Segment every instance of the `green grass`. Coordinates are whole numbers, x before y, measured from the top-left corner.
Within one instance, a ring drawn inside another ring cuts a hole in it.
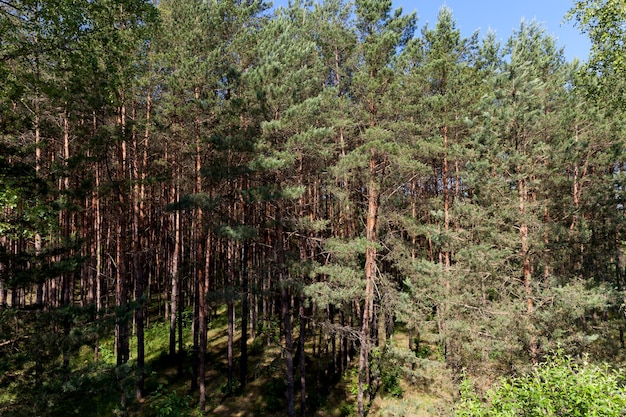
[[[177,359],[169,356],[169,324],[161,319],[152,319],[145,331],[145,398],[141,401],[134,400],[136,338],[130,337],[131,358],[128,364],[117,368],[112,325],[100,333],[98,361],[94,361],[95,338],[75,348],[68,368],[62,368],[62,356],[56,353],[48,357],[45,374],[40,377],[39,386],[34,375],[35,364],[26,356],[20,360],[18,354],[13,359],[13,380],[6,375],[0,387],[0,415],[12,417],[56,415],[90,417],[142,416],[151,417],[189,417],[198,415],[197,404],[199,394],[190,392],[192,335],[188,311],[184,317],[184,351],[182,374],[178,370]],[[208,332],[207,363],[206,415],[221,417],[285,416],[284,360],[280,345],[275,341],[268,341],[267,333],[259,333],[256,339],[249,339],[248,385],[241,391],[236,385],[234,394],[227,394],[227,328],[226,307],[222,306],[210,323]],[[395,416],[410,415],[419,417],[444,415],[450,402],[449,392],[455,389],[447,379],[445,367],[436,358],[430,359],[425,346],[418,356],[421,374],[433,379],[427,383],[438,388],[433,391],[424,390],[424,384],[400,373],[391,373],[381,368],[382,386],[370,409],[370,416]],[[313,341],[307,341],[307,383],[309,416],[338,417],[354,415],[357,383],[356,360],[351,365],[338,381],[329,380],[324,372],[333,365],[329,359],[316,360],[312,355]],[[238,376],[240,331],[236,329],[234,345],[235,366],[234,375]],[[408,340],[401,330],[392,339],[396,346],[408,346]],[[278,337],[278,323],[273,323],[269,329],[272,340]],[[429,370],[423,367],[424,362],[432,365]]]

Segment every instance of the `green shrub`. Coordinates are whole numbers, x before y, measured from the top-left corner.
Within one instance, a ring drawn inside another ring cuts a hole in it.
[[[193,414],[192,401],[193,401],[191,397],[178,395],[176,391],[169,392],[165,392],[164,388],[161,384],[153,396],[154,400],[150,405],[152,409],[156,411],[157,417],[189,417]]]
[[[626,415],[626,391],[621,384],[623,375],[606,367],[585,363],[577,364],[569,357],[559,352],[529,373],[515,378],[503,379],[498,386],[488,392],[486,403],[479,399],[466,381],[462,384],[461,397],[456,412],[456,417],[617,417]]]
[[[394,398],[402,398],[404,392],[400,384],[400,379],[397,373],[383,373],[381,377],[381,388],[383,389],[383,393],[390,396]]]
[[[345,403],[340,406],[339,412],[341,417],[348,417],[352,416],[356,414],[356,408],[355,404],[347,403]]]
[[[276,412],[285,409],[285,399],[286,385],[285,381],[279,378],[273,378],[263,386],[262,392],[265,403],[261,410],[265,412]]]
[[[388,343],[382,350],[378,348],[373,349],[370,358],[370,370],[373,380],[375,380],[384,395],[400,399],[403,395],[403,390],[400,384],[403,370],[403,366],[407,361],[408,357],[402,356],[407,353],[399,349]],[[410,359],[414,359],[414,353],[406,350],[412,354]]]

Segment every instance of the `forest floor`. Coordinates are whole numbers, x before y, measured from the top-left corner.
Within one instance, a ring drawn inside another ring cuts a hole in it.
[[[211,322],[208,336],[207,357],[207,416],[224,417],[285,416],[284,360],[279,345],[270,341],[264,334],[249,340],[248,382],[244,389],[235,388],[232,394],[227,393],[227,353],[228,339],[225,313],[221,311]],[[146,381],[146,399],[140,403],[134,403],[131,407],[131,414],[138,416],[175,416],[180,417],[196,415],[191,405],[196,403],[198,394],[190,395],[190,381],[191,365],[188,359],[184,361],[182,375],[178,365],[167,356],[168,332],[166,323],[155,323],[152,331],[147,333],[146,352],[148,375]],[[429,366],[416,371],[424,377],[399,376],[398,389],[393,396],[380,391],[371,404],[368,416],[423,417],[446,416],[451,414],[453,400],[457,389],[443,363],[435,360],[428,362]],[[357,361],[353,360],[348,370],[339,381],[330,382],[323,369],[311,359],[307,361],[308,415],[319,417],[345,417],[356,414]],[[408,336],[400,331],[395,334],[392,343],[398,346],[408,346]],[[238,355],[240,339],[240,332],[236,330],[234,374],[238,375]],[[299,375],[296,375],[296,408],[299,408]],[[312,345],[307,345],[307,358],[312,358]],[[185,349],[190,352],[192,344],[186,343]],[[187,333],[183,339],[192,340]]]
[[[116,358],[113,347],[113,336],[99,340],[98,361],[94,361],[94,346],[83,345],[66,367],[62,367],[58,358],[49,357],[57,366],[38,376],[31,359],[27,356],[13,367],[18,371],[0,376],[0,415],[21,416],[40,415],[41,406],[48,410],[48,415],[75,415],[99,417],[127,416],[132,417],[199,417],[196,405],[198,401],[197,389],[191,392],[192,368],[191,315],[186,312],[183,316],[183,358],[169,356],[169,324],[162,319],[151,320],[145,330],[145,398],[139,401],[134,399],[136,339],[131,337],[131,358],[127,365],[116,367]],[[286,407],[285,364],[277,323],[272,334],[260,333],[248,341],[248,381],[243,389],[235,385],[229,394],[228,385],[228,335],[226,314],[223,307],[215,314],[210,323],[208,336],[206,385],[206,416],[229,417],[284,416]],[[435,353],[417,355],[408,348],[408,335],[399,327],[387,346],[393,354],[372,351],[372,355],[382,355],[379,362],[396,361],[389,369],[398,369],[397,363],[406,363],[406,357],[414,360],[412,368],[401,374],[395,374],[380,386],[369,410],[369,416],[412,417],[450,416],[457,389],[449,371]],[[357,371],[358,359],[354,357],[341,377],[333,377],[332,366],[319,358],[329,355],[315,355],[323,341],[319,340],[316,348],[311,340],[306,346],[307,417],[348,417],[356,414]],[[233,370],[235,384],[239,373],[240,329],[235,328]],[[296,379],[296,410],[300,408],[299,370]],[[427,351],[436,351],[435,344],[423,341]],[[382,364],[378,372],[381,381],[386,380]],[[157,311],[150,318],[159,317]],[[123,405],[120,398],[126,398]]]

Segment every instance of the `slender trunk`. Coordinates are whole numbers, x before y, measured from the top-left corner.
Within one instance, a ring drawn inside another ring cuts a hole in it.
[[[7,305],[7,289],[4,284],[4,283],[1,279],[0,282],[0,310],[5,308]],[[3,241],[3,245],[4,247],[4,243]],[[1,267],[0,271],[2,271]]]
[[[365,413],[364,395],[365,387],[369,380],[368,363],[370,343],[370,326],[373,315],[374,287],[374,282],[376,274],[376,231],[379,206],[379,191],[375,176],[376,176],[376,157],[375,150],[371,148],[370,165],[370,177],[368,187],[368,207],[366,223],[366,235],[367,245],[365,256],[365,278],[366,282],[365,301],[362,316],[362,322],[360,336],[361,345],[359,359],[358,391],[357,396],[358,413],[359,417],[363,417]]]
[[[182,378],[183,372],[183,365],[185,354],[184,355],[183,332],[183,313],[185,302],[184,298],[185,292],[181,282],[179,280],[178,286],[177,321],[178,343],[178,353],[177,357],[178,371],[178,376]],[[183,247],[182,240],[181,236],[181,247]]]
[[[196,251],[196,256],[194,268],[195,270],[194,286],[193,309],[192,332],[192,341],[193,345],[191,358],[192,362],[192,371],[190,391],[193,394],[198,388],[199,345],[200,307],[200,281],[203,280],[203,266],[198,263],[198,259],[200,250],[203,244],[200,238],[197,242]]]
[[[62,276],[62,285],[61,304],[65,306],[70,304],[73,300],[74,278],[74,271],[65,271]],[[70,135],[68,114],[65,110],[61,116],[62,120],[61,122],[63,129],[63,155],[65,168],[68,169],[68,165],[70,158]],[[74,230],[73,216],[69,208],[65,208],[62,219],[64,234],[64,238],[69,240]],[[66,173],[62,182],[62,188],[69,196],[70,182],[69,173]],[[74,250],[70,250],[70,255],[74,254]]]
[[[444,299],[442,302],[440,314],[440,336],[442,341],[443,353],[444,358],[448,356],[447,323],[447,318],[449,309],[450,285],[450,281],[448,275],[450,267],[450,253],[447,249],[446,244],[441,250],[442,258],[441,263],[444,285]],[[444,150],[442,165],[442,178],[444,219],[444,243],[449,231],[450,217],[449,213],[450,199],[449,180],[448,182],[449,173],[447,152],[448,148],[448,126],[443,126],[442,131]]]
[[[242,390],[245,386],[247,381],[248,353],[247,345],[248,341],[248,321],[249,311],[248,296],[249,298],[248,289],[249,280],[248,269],[248,260],[249,244],[247,241],[243,243],[242,254],[241,293],[241,319],[240,368],[240,385]]]
[[[144,274],[142,270],[142,264],[137,247],[133,256],[133,261],[136,277],[136,287],[135,298],[138,305],[135,312],[137,347],[137,364],[136,399],[142,399],[144,395],[145,363],[144,336],[144,302],[143,298],[144,294]],[[133,244],[139,246],[139,244],[135,242]]]
[[[347,370],[349,362],[351,361],[351,354],[350,350],[348,337],[342,332],[340,337],[341,349],[342,354],[340,368],[341,366],[341,374]],[[339,314],[340,324],[343,329],[347,324],[346,315],[342,309]]]
[[[102,300],[102,225],[103,227],[102,219],[102,215],[99,196],[100,178],[100,174],[99,163],[96,163],[94,168],[95,180],[95,189],[93,192],[93,203],[95,211],[95,249],[96,255],[95,266],[96,294],[96,308],[99,313],[103,307]]]
[[[280,201],[276,213],[276,218],[281,220],[277,221],[275,254],[276,264],[280,294],[280,317],[282,321],[285,342],[284,351],[286,378],[286,389],[287,411],[288,417],[295,417],[295,395],[294,372],[292,311],[291,308],[292,299],[288,281],[285,272],[285,257],[287,249],[287,245],[285,241],[285,234],[282,222],[284,210]]]
[[[195,232],[195,257],[194,268],[195,272],[194,289],[193,339],[192,372],[192,376],[191,391],[194,392],[197,387],[197,381],[199,360],[199,348],[200,304],[200,288],[204,279],[204,249],[205,237],[203,219],[203,212],[202,208],[196,208],[192,227]],[[195,193],[198,194],[202,193],[202,177],[201,173],[202,163],[201,153],[200,122],[196,119],[194,122],[196,147],[195,164]],[[200,98],[200,89],[196,87],[195,96],[197,100]]]
[[[293,333],[291,313],[290,308],[291,302],[291,298],[282,272],[280,272],[281,288],[281,313],[283,321],[285,340],[285,351],[286,380],[287,412],[288,417],[295,417],[295,395],[294,372],[293,349]]]
[[[234,374],[233,362],[234,356],[233,348],[235,341],[235,302],[234,298],[235,284],[235,244],[230,238],[227,243],[228,261],[228,283],[226,287],[226,300],[228,319],[228,344],[227,348],[228,364],[228,394],[233,394]]]
[[[545,229],[543,233],[543,243],[544,247],[543,251],[544,255],[543,260],[544,263],[543,268],[543,277],[546,281],[550,276],[551,272],[550,267],[550,230],[549,226],[550,218],[550,214],[546,205],[543,210],[543,224]]]
[[[300,373],[301,394],[300,401],[300,413],[302,417],[306,416],[306,402],[307,398],[306,389],[306,359],[305,346],[306,326],[304,308],[305,297],[300,289],[299,310],[299,319],[300,327],[299,331]],[[304,234],[300,239],[300,262],[304,265],[307,260],[307,240]],[[303,155],[301,151],[299,153],[299,176],[298,185],[304,187],[304,174]],[[299,197],[298,214],[302,220],[305,216],[305,204],[304,193]],[[306,284],[306,275],[302,274],[300,278],[302,287]],[[311,188],[307,186],[307,190],[310,192]],[[335,339],[335,335],[333,335],[333,344]],[[312,215],[309,220],[313,221]]]
[[[173,252],[171,256],[170,264],[171,292],[169,315],[169,353],[172,358],[176,356],[176,324],[178,312],[178,300],[179,290],[178,286],[179,282],[179,270],[178,270],[180,251],[181,232],[180,219],[180,211],[176,210],[172,215],[172,220],[174,244]],[[178,199],[178,184],[174,187],[172,187],[172,195],[175,201]]]
[[[117,365],[125,364],[129,359],[130,354],[129,349],[128,323],[125,317],[128,299],[126,268],[126,202],[124,193],[122,189],[118,187],[118,225],[117,234],[116,257],[117,268],[116,272],[116,302],[119,309],[116,320],[117,338]],[[126,177],[126,168],[127,158],[126,141],[122,140],[118,148],[118,182],[123,183]],[[124,105],[120,110],[119,121],[123,133],[126,125],[126,110]]]
[[[95,290],[95,299],[97,314],[101,315],[103,306],[102,301],[102,228],[102,216],[100,204],[99,191],[100,184],[99,169],[99,164],[97,161],[94,168],[95,174],[95,188],[92,194],[93,204],[95,212],[94,214],[95,218],[95,267],[94,276],[96,289]],[[99,360],[99,337],[97,334],[94,346],[94,361]]]
[[[579,217],[578,213],[580,208],[580,202],[583,190],[582,181],[587,174],[588,166],[589,166],[588,161],[589,155],[584,160],[581,173],[578,161],[574,162],[573,175],[573,187],[572,191],[573,195],[574,213],[571,220],[570,231],[574,231],[578,224]],[[576,256],[573,260],[573,263],[576,270],[582,269],[583,260],[583,256],[585,248],[584,244],[580,242]],[[574,138],[576,144],[579,140],[579,127],[574,125],[575,132],[575,136]]]
[[[450,206],[449,173],[447,149],[448,149],[448,126],[443,126],[443,134],[444,154],[442,164],[442,177],[443,197],[444,219],[444,233],[447,234],[449,230],[450,220],[450,216],[449,212]],[[447,269],[450,265],[450,253],[445,246],[443,249],[444,265]],[[449,289],[450,282],[446,279],[446,288]]]
[[[206,401],[206,363],[208,315],[207,294],[209,287],[209,273],[210,259],[209,257],[210,251],[207,249],[205,259],[203,280],[200,281],[199,293],[198,297],[200,302],[199,309],[199,405],[201,413],[205,411]],[[206,243],[206,248],[211,248],[211,237],[207,234]],[[200,250],[205,251],[204,247]]]
[[[124,252],[124,248],[126,243],[124,238],[125,228],[123,224],[119,224],[117,229],[118,235],[116,250],[116,261],[117,265],[116,276],[116,302],[118,309],[116,321],[117,339],[117,364],[120,365],[127,362],[129,358],[128,331],[128,324],[125,316],[127,305],[127,290],[126,267],[126,261]],[[125,214],[120,208],[119,213],[120,218],[119,222],[123,222],[122,218]]]
[[[136,397],[139,401],[144,395],[145,363],[144,340],[144,278],[143,263],[141,257],[141,238],[140,233],[143,223],[143,217],[140,208],[141,201],[140,198],[139,171],[139,152],[136,134],[133,134],[133,152],[134,156],[132,166],[134,183],[132,191],[133,199],[133,231],[132,254],[133,267],[135,274],[135,301],[138,304],[135,311],[136,335],[137,341]]]
[[[418,190],[417,183],[416,175],[413,171],[411,182],[411,217],[414,221],[417,217],[417,188]],[[412,233],[411,238],[411,257],[412,261],[415,261],[417,254],[417,237],[415,233]]]
[[[37,88],[34,106],[34,118],[35,140],[35,167],[36,177],[39,178],[41,169],[41,142],[40,119],[40,107],[39,92]],[[36,295],[36,302],[37,306],[43,306],[43,281],[37,282]],[[36,232],[34,239],[35,255],[37,258],[41,254],[42,244],[42,239],[40,234]],[[39,78],[39,69],[38,60],[36,60],[36,77]]]
[[[304,305],[305,301],[304,295],[300,295],[299,312],[299,322],[300,320],[299,339],[300,362],[299,366],[300,370],[301,396],[300,401],[300,413],[301,417],[306,417],[307,402],[306,379],[306,362],[305,347],[306,325]]]
[[[528,322],[529,342],[529,353],[534,364],[538,359],[538,348],[536,336],[533,324],[534,307],[532,281],[532,273],[530,259],[528,236],[528,225],[524,218],[526,211],[527,191],[526,186],[526,180],[520,178],[518,182],[519,212],[522,219],[519,229],[521,247],[523,283],[526,297],[526,313]]]

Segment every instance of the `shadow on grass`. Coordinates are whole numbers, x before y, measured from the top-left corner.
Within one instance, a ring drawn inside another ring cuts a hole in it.
[[[3,346],[7,354],[0,356],[0,415],[10,417],[82,416],[87,417],[131,416],[164,417],[171,415],[182,417],[194,415],[198,399],[197,392],[190,393],[191,370],[190,329],[184,331],[185,351],[173,357],[167,354],[169,343],[169,329],[167,323],[153,321],[146,331],[145,400],[134,400],[136,375],[134,359],[121,366],[115,366],[111,328],[90,330],[86,323],[93,318],[85,317],[85,323],[76,320],[76,312],[49,320],[45,316],[24,318],[6,316],[6,322],[16,322],[30,331],[26,336],[12,335],[17,343]],[[211,322],[207,350],[207,416],[284,416],[286,407],[284,358],[278,343],[268,344],[266,335],[260,334],[249,342],[248,381],[245,389],[228,393],[227,331],[225,319]],[[346,399],[341,390],[331,390],[337,380],[324,361],[307,358],[308,415],[339,416],[322,410],[338,408]],[[238,376],[240,332],[236,332],[234,374]],[[94,347],[97,342],[100,347],[100,360],[94,361]],[[62,321],[71,319],[70,325],[64,326]],[[178,364],[181,359],[183,367],[180,374]],[[136,347],[131,345],[131,352],[135,352]]]

